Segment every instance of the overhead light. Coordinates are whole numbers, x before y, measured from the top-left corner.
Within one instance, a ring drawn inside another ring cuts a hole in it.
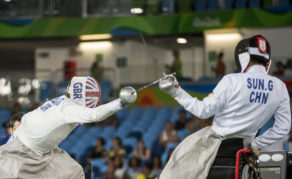
[[[187,43],[187,39],[185,38],[177,38],[176,41],[177,43],[182,44],[186,44]]]
[[[99,42],[85,42],[79,43],[79,48],[83,50],[90,50],[103,49],[107,49],[112,47],[112,43],[109,41],[101,41]]]
[[[11,0],[3,0],[6,2],[11,2]]]
[[[130,11],[132,14],[142,14],[143,13],[143,9],[141,8],[131,8]]]
[[[207,34],[207,39],[210,40],[216,41],[220,40],[218,41],[223,40],[235,40],[240,39],[242,38],[240,34],[238,33],[227,33],[225,34]]]
[[[90,35],[82,35],[78,38],[81,40],[102,40],[109,39],[113,36],[110,34],[94,34]]]

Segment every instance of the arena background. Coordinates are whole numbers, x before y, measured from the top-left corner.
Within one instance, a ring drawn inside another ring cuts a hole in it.
[[[64,0],[0,0],[0,136],[6,135],[5,125],[13,113],[19,110],[28,112],[44,102],[66,92],[68,81],[72,75],[92,75],[92,66],[94,62],[98,62],[103,72],[102,76],[99,80],[102,90],[102,102],[105,103],[116,98],[120,88],[129,85],[138,88],[154,81],[161,77],[163,72],[168,73],[164,65],[171,65],[174,59],[172,51],[178,48],[182,62],[182,73],[184,78],[180,82],[181,86],[192,95],[202,99],[211,93],[221,77],[215,76],[215,72],[218,54],[223,51],[226,74],[236,72],[236,66],[234,60],[234,47],[242,39],[257,34],[262,34],[269,40],[272,50],[272,66],[269,73],[274,75],[277,70],[276,62],[283,62],[285,74],[278,76],[286,83],[291,97],[292,87],[292,65],[292,49],[292,2],[288,0],[110,0],[106,1],[98,0],[78,0],[74,1]],[[151,148],[152,156],[159,156],[163,164],[166,162],[168,153],[177,143],[163,146],[158,143],[158,137],[165,127],[165,122],[169,121],[174,124],[179,118],[179,112],[181,108],[174,100],[154,86],[139,92],[137,102],[128,108],[117,113],[116,118],[107,120],[101,124],[85,125],[79,126],[60,146],[82,163],[87,163],[90,151],[95,147],[96,139],[100,137],[106,139],[105,150],[110,150],[112,146],[111,141],[112,137],[119,136],[122,141],[122,146],[126,151],[122,164],[125,169],[130,168],[128,162],[133,155],[133,151],[136,147],[137,140],[142,138],[147,148]],[[90,162],[92,166],[92,178],[98,178],[109,173],[108,161],[103,159],[95,159]],[[188,128],[177,130],[179,141],[191,133]],[[151,158],[139,166],[139,172],[143,173],[142,169],[146,162],[151,163]],[[292,150],[289,141],[285,143],[285,150]],[[192,118],[188,112],[186,118]],[[201,121],[203,126],[209,124]]]

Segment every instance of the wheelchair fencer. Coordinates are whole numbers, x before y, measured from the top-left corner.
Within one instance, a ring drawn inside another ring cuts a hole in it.
[[[217,155],[213,164],[209,172],[208,179],[292,179],[292,153],[288,153],[285,151],[260,152],[260,154],[257,158],[248,148],[244,148],[243,143],[243,139],[238,138],[229,139],[223,140],[219,148]]]

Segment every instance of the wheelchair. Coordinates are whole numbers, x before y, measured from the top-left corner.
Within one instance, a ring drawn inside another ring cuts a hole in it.
[[[292,153],[288,153],[284,151],[261,152],[258,159],[254,157],[249,149],[243,147],[243,139],[238,138],[229,139],[223,140],[219,148],[217,155],[213,164],[209,172],[208,179],[292,179]]]

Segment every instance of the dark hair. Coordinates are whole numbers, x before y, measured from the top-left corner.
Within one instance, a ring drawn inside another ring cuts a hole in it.
[[[145,162],[143,165],[143,167],[146,167],[151,171],[153,168],[152,164],[149,162]]]
[[[180,108],[179,113],[186,113],[186,110],[185,109],[181,109]]]
[[[218,58],[222,58],[224,55],[224,54],[225,53],[221,52],[218,54]]]
[[[135,160],[137,161],[137,165],[140,166],[141,162],[139,158],[134,156],[135,157],[130,158],[128,165],[131,167],[134,167],[132,165],[132,161]]]
[[[257,56],[251,56],[250,61],[254,62],[255,63],[260,64],[264,66],[265,66],[267,62],[266,62],[262,60],[257,58]]]
[[[123,163],[122,159],[119,155],[115,155],[112,159],[112,161],[113,163],[115,159],[118,159],[119,161],[119,166],[116,167],[121,168],[123,167]]]
[[[14,114],[10,117],[9,126],[9,127],[13,128],[16,121],[22,122],[21,121],[21,120],[24,114],[23,112],[19,112]]]
[[[154,166],[154,158],[157,158],[159,163],[159,166],[161,169],[162,165],[162,164],[159,156],[153,156],[151,160],[151,164],[153,168]]]
[[[102,145],[104,146],[106,143],[106,141],[101,137],[97,138],[100,140]]]
[[[122,142],[120,138],[117,136],[116,136],[112,139],[116,139],[118,143],[119,146],[122,146]]]

